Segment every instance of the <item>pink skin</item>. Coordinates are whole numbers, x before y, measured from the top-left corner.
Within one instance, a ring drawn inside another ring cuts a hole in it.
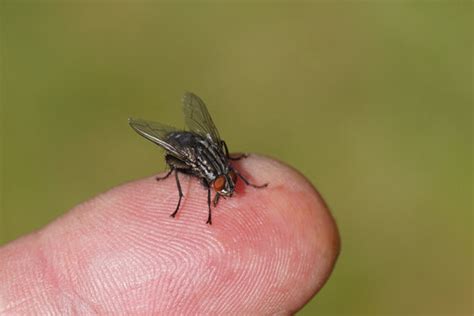
[[[207,192],[195,178],[180,175],[184,198],[176,219],[169,216],[175,208],[178,196],[174,177],[158,182],[152,177],[124,184],[79,205],[41,230],[16,240],[0,249],[0,313],[11,314],[152,314],[268,314],[291,314],[303,307],[323,285],[330,275],[339,252],[340,242],[336,225],[321,197],[302,175],[277,161],[254,155],[234,163],[237,169],[252,182],[259,184],[269,181],[269,187],[262,189],[251,188],[239,180],[234,197],[220,200],[217,208],[213,208],[213,226],[207,225]]]

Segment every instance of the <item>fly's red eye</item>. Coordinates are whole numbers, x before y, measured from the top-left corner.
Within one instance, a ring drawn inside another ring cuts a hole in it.
[[[235,184],[237,180],[237,176],[235,172],[232,170],[229,172],[229,175],[231,178],[234,184]]]
[[[220,191],[224,189],[226,181],[224,176],[220,175],[222,176],[217,177],[214,182],[213,184],[213,188],[217,191]]]

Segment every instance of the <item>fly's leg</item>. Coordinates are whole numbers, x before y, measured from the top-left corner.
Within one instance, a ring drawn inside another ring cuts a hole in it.
[[[210,225],[212,225],[211,206],[211,190],[209,186],[208,187],[208,215],[208,219],[206,223]]]
[[[216,193],[216,194],[214,198],[213,203],[214,207],[216,207],[220,197],[220,194]]]
[[[183,195],[181,187],[178,176],[178,171],[175,171],[175,177],[178,190],[179,194],[179,198],[177,206],[175,210],[170,216],[174,218],[176,215],[179,209],[182,198],[185,195]]]
[[[156,179],[158,181],[164,180],[169,177],[172,172],[173,172],[174,168],[171,168],[169,172],[164,176],[161,177],[157,176]]]
[[[235,160],[233,161],[239,160],[243,158],[247,158],[248,156],[249,155],[245,153],[234,157],[230,157],[229,155],[228,159],[231,160]]]
[[[238,156],[234,157],[230,157],[227,145],[226,145],[225,141],[221,141],[223,147],[227,158],[230,160],[239,160],[243,158],[247,158],[249,156],[246,154],[241,154]]]
[[[226,156],[227,157],[229,158],[229,153],[228,148],[225,142],[226,141],[221,141],[221,143],[224,149]]]
[[[267,183],[260,185],[256,185],[251,183],[236,170],[233,171],[237,174],[238,178],[239,177],[243,180],[245,184],[251,186],[255,188],[264,188],[268,186],[268,183]]]

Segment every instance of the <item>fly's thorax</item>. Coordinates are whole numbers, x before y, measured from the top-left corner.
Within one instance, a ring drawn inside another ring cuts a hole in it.
[[[227,174],[229,170],[229,163],[226,156],[224,154],[221,147],[207,139],[202,137],[198,136],[196,140],[196,144],[194,148],[196,153],[196,165],[202,175],[207,179],[209,183],[213,182],[218,176]]]

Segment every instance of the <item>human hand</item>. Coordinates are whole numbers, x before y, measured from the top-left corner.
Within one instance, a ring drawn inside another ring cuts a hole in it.
[[[158,182],[152,177],[124,184],[81,204],[40,230],[0,248],[0,313],[11,314],[183,314],[287,314],[300,310],[323,285],[333,269],[340,247],[338,232],[335,223],[322,199],[303,176],[286,166],[268,158],[253,155],[235,163],[237,169],[254,182],[270,182],[266,189],[256,189],[239,182],[235,195],[231,199],[221,200],[213,212],[213,226],[207,225],[207,193],[195,178],[181,176],[184,198],[176,219],[169,216],[175,208],[178,196],[174,177]]]

